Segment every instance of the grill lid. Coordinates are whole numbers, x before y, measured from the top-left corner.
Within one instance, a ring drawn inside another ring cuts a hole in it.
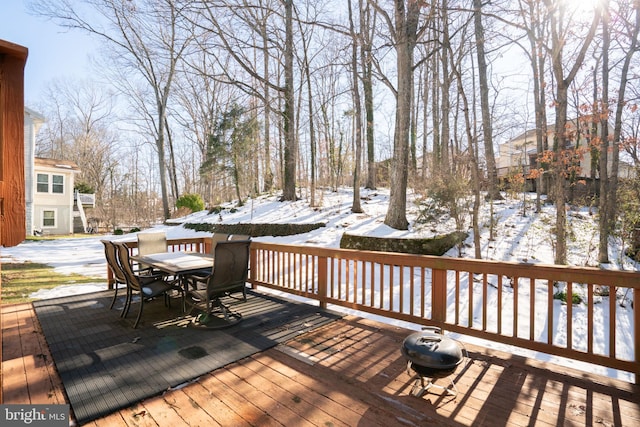
[[[403,355],[412,363],[419,366],[434,369],[440,369],[445,370],[454,368],[462,362],[463,358],[463,354],[461,346],[454,340],[437,333],[424,331],[413,333],[404,339],[401,350]]]

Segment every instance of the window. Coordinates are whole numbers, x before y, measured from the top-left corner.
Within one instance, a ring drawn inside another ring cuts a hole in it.
[[[52,175],[52,191],[53,193],[62,194],[64,193],[64,177],[61,175]]]
[[[55,227],[56,225],[55,210],[45,210],[44,209],[42,218],[43,224],[43,228],[48,227]]]
[[[44,173],[37,173],[37,185],[36,189],[38,193],[45,193],[64,194],[64,175],[51,175]],[[51,188],[48,186],[51,180]]]
[[[39,174],[41,173],[37,174],[37,192],[41,192],[48,193],[49,189],[48,180],[49,176],[46,174]]]

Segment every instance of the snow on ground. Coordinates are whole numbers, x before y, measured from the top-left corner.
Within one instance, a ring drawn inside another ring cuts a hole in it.
[[[361,205],[364,213],[351,213],[352,193],[351,189],[342,189],[338,192],[318,191],[318,207],[310,208],[308,198],[292,202],[278,202],[278,195],[262,196],[249,200],[242,208],[229,203],[219,214],[208,214],[205,210],[171,222],[176,225],[156,226],[153,230],[165,230],[168,238],[207,236],[211,234],[184,229],[181,223],[325,223],[325,226],[308,233],[283,237],[256,237],[257,241],[338,248],[342,233],[394,238],[429,237],[455,230],[455,221],[446,215],[438,215],[436,220],[426,223],[414,222],[421,214],[418,195],[408,194],[407,217],[411,225],[409,230],[403,231],[393,229],[383,224],[389,197],[388,190],[361,191]],[[548,231],[555,223],[555,206],[545,204],[541,213],[534,213],[534,203],[531,194],[523,208],[523,195],[516,199],[507,199],[492,203],[484,202],[481,211],[481,251],[483,259],[548,264],[553,264],[555,241]],[[29,261],[50,264],[59,273],[74,272],[97,278],[95,283],[79,285],[70,284],[36,292],[30,297],[42,299],[106,289],[106,266],[101,239],[136,240],[135,234],[120,236],[101,236],[43,241],[30,241],[11,248],[0,248],[0,262],[20,262]],[[598,244],[597,220],[593,209],[582,208],[568,212],[568,264],[579,266],[597,266]],[[514,349],[505,345],[464,337],[462,340],[561,364],[582,365],[584,369],[631,381],[631,375],[562,359],[525,350]],[[620,353],[632,355],[634,350],[627,345],[633,343],[632,308],[618,307],[616,315],[620,323],[629,325],[627,336],[619,334],[617,342]],[[611,269],[640,270],[639,265],[622,256],[623,251],[612,238],[610,250]],[[474,257],[473,238],[471,233],[461,253],[455,248],[450,250],[446,256]],[[337,307],[331,308],[418,330],[419,325],[386,319]],[[577,328],[574,332],[574,344],[581,345],[586,339]],[[608,314],[604,309],[597,311],[598,321],[607,322]],[[553,341],[562,344],[564,330],[558,330]],[[574,307],[576,316],[586,316],[584,307]],[[539,313],[539,322],[546,322],[546,313]],[[489,239],[490,225],[493,224],[493,240]],[[466,218],[466,230],[469,226],[471,218]],[[608,304],[598,304],[599,308]]]

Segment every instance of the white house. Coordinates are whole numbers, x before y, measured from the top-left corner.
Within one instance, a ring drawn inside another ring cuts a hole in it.
[[[86,231],[86,221],[82,207],[83,201],[78,202],[80,213],[74,207],[76,201],[81,199],[74,194],[75,175],[81,171],[75,163],[70,161],[35,157],[35,142],[37,133],[45,120],[43,116],[32,110],[25,107],[24,131],[25,135],[25,181],[26,235],[43,234],[74,234],[74,217],[81,216]],[[90,200],[89,206],[94,202]]]
[[[72,234],[74,230],[74,182],[75,174],[81,171],[74,162],[60,160],[39,158],[35,157],[34,162],[34,177],[31,181],[34,193],[32,228],[34,233],[51,234]]]

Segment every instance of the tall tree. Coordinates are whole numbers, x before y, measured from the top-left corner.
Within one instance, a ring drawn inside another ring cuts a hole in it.
[[[293,26],[294,20],[293,0],[271,1],[261,1],[249,4],[246,0],[238,1],[196,1],[189,3],[195,17],[192,18],[203,31],[210,32],[216,36],[218,42],[206,47],[210,54],[219,55],[223,52],[229,56],[237,67],[230,67],[222,70],[227,83],[233,84],[247,93],[265,102],[265,116],[273,109],[279,113],[280,127],[284,133],[283,160],[283,193],[282,200],[296,200],[296,183],[298,147],[295,110],[294,64],[295,55]],[[262,64],[257,64],[253,54],[258,47],[251,43],[250,34],[257,35],[261,38]],[[279,59],[276,65],[276,77],[270,75],[270,65],[265,63],[275,58]],[[271,167],[266,167],[265,185],[272,181]],[[282,98],[272,101],[270,90],[276,90]],[[268,30],[266,23],[270,18],[284,18],[272,23]],[[255,87],[256,81],[269,88],[262,91]],[[284,85],[277,83],[282,73],[284,77]],[[269,128],[265,126],[265,135],[269,132]],[[243,76],[241,72],[246,73],[249,77]],[[281,30],[284,25],[284,36]],[[278,5],[285,6],[283,10]],[[280,101],[285,105],[279,106]]]
[[[353,191],[352,212],[357,213],[363,212],[360,202],[360,181],[361,167],[362,147],[363,143],[362,138],[362,111],[359,88],[360,84],[358,76],[358,37],[355,30],[351,0],[348,0],[348,5],[349,25],[351,36],[353,41],[352,46],[351,66],[352,70],[352,85],[355,120],[355,143],[356,147],[354,159]]]
[[[102,39],[114,52],[112,59],[126,69],[140,76],[152,93],[155,117],[152,122],[157,154],[164,219],[170,218],[169,195],[167,186],[166,131],[167,109],[177,64],[190,43],[190,38],[180,31],[182,23],[181,13],[177,0],[84,0],[74,3],[64,0],[35,0],[31,7],[35,13],[51,18],[63,27],[85,31]]]
[[[297,199],[296,192],[296,170],[298,151],[298,144],[295,123],[295,112],[294,73],[294,55],[293,32],[293,0],[284,0],[285,6],[285,38],[284,61],[284,100],[283,125],[285,137],[284,156],[284,170],[283,191],[282,200],[287,201],[293,201]]]
[[[620,31],[617,42],[622,46],[625,41],[629,42],[624,48],[622,64],[620,71],[618,88],[616,97],[613,126],[612,147],[610,151],[612,157],[610,174],[608,170],[608,145],[609,139],[604,132],[608,132],[609,114],[602,114],[600,123],[603,139],[601,143],[600,170],[600,193],[601,197],[599,206],[600,220],[599,262],[609,262],[608,255],[609,237],[615,225],[617,206],[619,150],[622,137],[622,131],[623,113],[627,103],[626,92],[632,58],[640,48],[640,43],[638,39],[640,32],[640,0],[633,0],[633,4],[621,1],[618,16],[626,31]],[[603,18],[602,22],[603,42],[602,50],[604,58],[608,58],[610,38],[610,22],[611,8],[609,0],[605,0],[603,4]],[[603,62],[602,71],[602,77],[603,85],[609,83],[609,74]],[[603,87],[603,107],[608,108],[607,93]]]
[[[372,43],[373,31],[376,26],[376,19],[377,15],[375,9],[371,8],[366,0],[359,0],[359,15],[360,19],[359,40],[361,63],[365,116],[366,114],[366,126],[365,130],[367,153],[367,175],[365,187],[369,189],[375,189],[377,185],[376,174],[375,149],[374,126],[373,70]]]
[[[46,88],[45,101],[41,107],[47,120],[38,135],[36,152],[40,156],[74,161],[81,168],[81,175],[75,180],[85,184],[92,188],[96,196],[96,217],[106,218],[105,203],[108,198],[106,193],[109,170],[117,164],[116,149],[119,135],[113,130],[117,117],[114,111],[114,97],[112,92],[106,91],[87,80],[77,81],[67,81],[55,80]]]
[[[493,146],[493,131],[491,110],[489,104],[489,90],[487,64],[486,60],[487,56],[485,49],[485,34],[482,19],[482,0],[473,0],[474,14],[474,22],[479,83],[483,134],[484,138],[484,150],[487,172],[487,176],[488,192],[487,197],[493,199],[502,199],[498,187],[497,171]]]
[[[600,19],[600,9],[594,11],[592,22],[587,32],[578,44],[575,58],[567,71],[564,55],[569,27],[565,18],[565,4],[560,0],[543,0],[548,10],[550,18],[551,40],[550,52],[552,68],[555,80],[555,94],[554,98],[556,118],[554,132],[554,162],[553,166],[554,188],[554,199],[556,206],[556,245],[555,264],[566,264],[566,208],[565,204],[566,161],[565,157],[568,139],[567,126],[568,90],[582,65],[587,51],[595,35]]]
[[[414,62],[413,53],[420,33],[419,26],[422,8],[426,6],[421,0],[394,0],[394,14],[392,19],[387,12],[377,3],[372,3],[386,22],[395,48],[397,78],[395,91],[396,99],[395,124],[393,147],[393,157],[390,172],[390,201],[384,223],[389,226],[396,229],[407,229],[409,224],[406,215],[406,193],[408,177],[408,165],[411,122],[411,104],[413,89],[413,72]]]

